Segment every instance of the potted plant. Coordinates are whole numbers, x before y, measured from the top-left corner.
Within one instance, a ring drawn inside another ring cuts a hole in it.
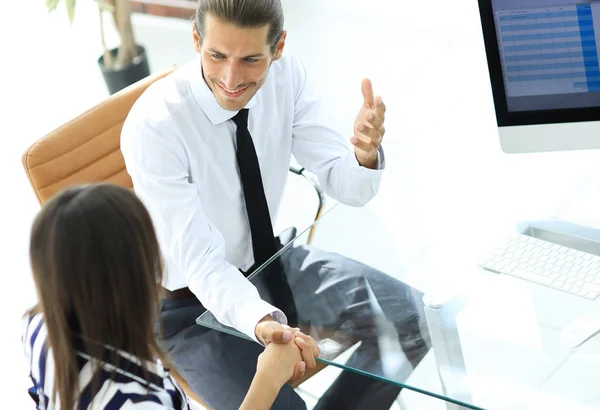
[[[136,43],[132,27],[129,0],[95,0],[98,6],[100,25],[100,34],[102,45],[104,50],[103,55],[99,57],[98,62],[110,94],[113,94],[133,83],[148,76],[150,72],[145,49]],[[114,24],[120,39],[120,45],[113,49],[107,49],[104,30],[104,18],[105,12],[111,13]],[[72,24],[74,17],[76,0],[65,0],[69,20]],[[45,0],[47,9],[51,12],[56,9],[61,0]]]

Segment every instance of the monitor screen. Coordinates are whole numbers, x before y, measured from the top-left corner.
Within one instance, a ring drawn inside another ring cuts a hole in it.
[[[598,44],[600,44],[600,1],[546,0],[479,0],[487,56],[499,125],[519,125],[596,120],[600,119],[600,73]]]

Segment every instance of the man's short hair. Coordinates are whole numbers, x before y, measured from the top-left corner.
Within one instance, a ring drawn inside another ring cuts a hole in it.
[[[280,0],[199,0],[194,20],[196,30],[202,42],[204,34],[204,25],[206,14],[210,14],[214,17],[224,22],[233,24],[243,28],[258,28],[269,24],[269,30],[267,39],[268,43],[271,47],[271,52],[274,53],[283,31],[284,17],[283,9]]]

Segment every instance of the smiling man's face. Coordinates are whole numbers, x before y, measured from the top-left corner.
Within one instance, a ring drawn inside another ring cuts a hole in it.
[[[244,107],[265,82],[271,63],[281,57],[285,41],[285,31],[272,54],[272,47],[268,43],[269,25],[256,28],[243,28],[230,23],[226,23],[207,13],[204,24],[204,35],[202,39],[194,28],[194,42],[196,49],[201,55],[204,80],[212,91],[221,107],[231,111],[238,111]]]

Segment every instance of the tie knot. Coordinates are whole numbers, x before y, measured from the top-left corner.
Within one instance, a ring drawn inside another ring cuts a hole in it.
[[[247,128],[248,122],[248,112],[249,110],[245,108],[245,109],[240,110],[232,119],[238,128]]]

